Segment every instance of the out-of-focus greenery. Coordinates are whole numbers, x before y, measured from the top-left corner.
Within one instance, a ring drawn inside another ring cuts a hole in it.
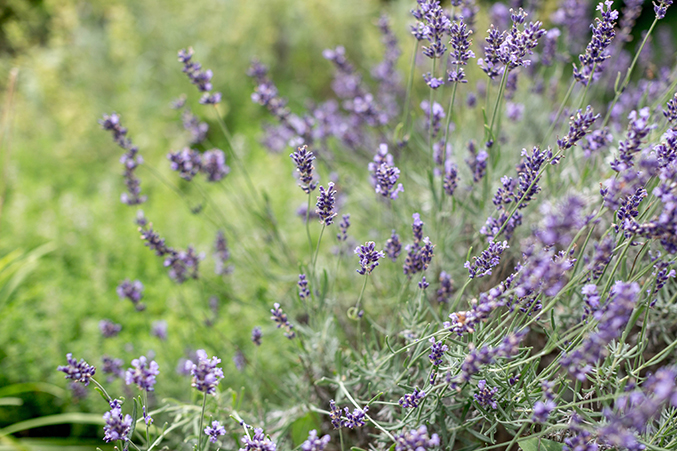
[[[96,123],[104,112],[118,111],[147,162],[176,183],[177,177],[168,170],[165,154],[187,143],[177,112],[170,109],[170,101],[185,92],[198,112],[197,95],[176,62],[176,50],[193,45],[198,60],[214,71],[214,84],[225,96],[221,108],[240,145],[239,150],[251,173],[267,177],[256,177],[257,183],[273,192],[274,200],[289,198],[294,184],[277,182],[289,177],[291,165],[280,165],[281,157],[267,155],[259,145],[261,109],[251,103],[252,82],[244,73],[253,55],[271,65],[272,72],[293,107],[328,87],[331,67],[321,56],[322,49],[344,43],[357,60],[378,60],[381,49],[374,21],[383,6],[404,22],[410,4],[384,5],[374,1],[174,1],[46,1],[35,9],[14,1],[16,19],[3,21],[3,47],[9,51],[0,59],[0,84],[3,88],[2,107],[6,114],[7,83],[12,67],[19,70],[13,109],[9,111],[10,133],[4,135],[3,158],[9,151],[4,208],[0,220],[0,257],[29,252],[47,244],[53,248],[23,281],[7,304],[0,305],[0,386],[29,381],[49,381],[64,387],[63,375],[54,371],[69,351],[99,365],[101,353],[127,360],[154,350],[163,371],[159,378],[165,396],[184,393],[183,381],[173,376],[176,360],[191,343],[190,334],[197,332],[181,321],[180,295],[192,305],[206,306],[209,295],[219,295],[223,306],[213,328],[200,332],[250,348],[248,332],[237,325],[269,322],[264,314],[280,293],[268,293],[265,279],[256,274],[236,274],[237,293],[250,293],[251,298],[227,301],[229,282],[214,292],[174,286],[158,259],[140,244],[133,220],[135,212],[118,202],[123,187],[118,160],[121,152]],[[142,187],[152,200],[142,207],[171,245],[182,248],[191,243],[201,250],[210,250],[215,231],[209,224],[186,213],[186,204],[141,168]],[[0,427],[23,419],[75,409],[87,410],[92,399],[71,405],[50,393],[23,394],[24,405],[0,408]],[[115,295],[115,286],[126,277],[144,282],[147,311],[140,315]],[[119,337],[102,340],[97,323],[104,317],[124,325]],[[165,319],[169,324],[169,339],[165,344],[148,334],[150,320]],[[288,202],[271,202],[279,219],[296,221]],[[34,41],[34,21],[26,19],[33,13],[49,27],[43,37]],[[239,375],[230,361],[232,354],[224,357],[229,385],[238,386]],[[282,363],[272,354],[262,360],[273,367]],[[198,110],[205,118],[215,120],[209,110]],[[191,191],[192,201],[199,202],[199,192]],[[43,432],[62,435],[63,428]],[[212,271],[211,263],[205,263],[203,271]]]

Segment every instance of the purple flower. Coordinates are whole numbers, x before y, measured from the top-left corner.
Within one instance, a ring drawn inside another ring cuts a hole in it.
[[[303,300],[309,297],[310,296],[310,292],[308,288],[308,282],[305,274],[300,274],[298,278],[299,279],[297,283],[298,286],[298,290],[299,298]]]
[[[178,52],[178,61],[184,64],[183,72],[186,73],[192,84],[196,85],[199,91],[204,93],[200,100],[200,104],[215,104],[220,102],[221,98],[221,92],[210,93],[212,86],[211,79],[213,75],[212,70],[203,70],[201,64],[192,60],[193,51],[192,47],[187,50],[183,49]]]
[[[444,78],[439,78],[432,76],[430,72],[423,74],[423,76],[424,80],[428,86],[429,87],[434,90],[444,85]]]
[[[550,203],[542,204],[541,213],[544,219],[542,228],[534,233],[541,242],[547,246],[558,244],[564,247],[569,245],[575,233],[579,231],[584,225],[585,221],[581,214],[584,204],[582,200],[576,196],[572,195],[566,197],[562,202],[556,205]]]
[[[607,354],[606,345],[618,338],[625,327],[635,306],[640,289],[637,283],[625,283],[618,280],[612,287],[607,303],[604,308],[595,312],[594,317],[599,321],[598,330],[584,339],[580,346],[571,352],[563,354],[560,360],[560,365],[568,371],[571,376],[581,381],[585,381],[587,373],[592,372],[592,366]]]
[[[245,435],[241,440],[244,446],[238,450],[240,451],[276,451],[276,447],[275,443],[265,436],[261,428],[256,428],[252,437]]]
[[[526,328],[518,332],[506,335],[500,344],[496,347],[484,346],[480,349],[472,348],[470,353],[466,357],[461,366],[461,373],[456,381],[461,383],[469,381],[471,376],[480,370],[481,365],[487,365],[492,363],[498,358],[512,358],[519,350],[519,344],[530,329]]]
[[[548,30],[544,37],[544,41],[543,48],[541,55],[541,63],[545,66],[551,66],[554,62],[557,49],[557,41],[560,35],[560,30],[556,28],[551,28],[553,29]]]
[[[654,2],[654,11],[657,19],[663,19],[665,16],[667,12],[668,7],[673,3],[673,0],[660,0],[656,2]]]
[[[595,153],[608,146],[613,141],[613,137],[606,127],[602,129],[593,131],[590,134],[586,135],[584,141],[580,145],[584,152],[586,158],[590,158]]]
[[[198,279],[198,266],[200,261],[204,258],[204,254],[197,254],[195,250],[192,246],[188,246],[187,251],[176,251],[172,250],[172,253],[166,257],[163,264],[168,268],[168,275],[177,283],[181,284],[190,278],[194,279]]]
[[[569,126],[569,133],[563,138],[556,141],[561,150],[566,150],[574,146],[577,142],[587,134],[590,127],[600,116],[600,114],[594,114],[592,109],[588,104],[584,114],[580,108],[575,116],[571,116]]]
[[[336,196],[337,192],[334,188],[334,182],[329,182],[326,190],[321,185],[319,189],[321,194],[317,197],[316,210],[322,224],[328,226],[333,223],[333,219],[337,214],[335,208]]]
[[[511,121],[516,122],[520,121],[522,119],[524,111],[524,105],[520,103],[508,102],[506,104],[506,115]]]
[[[331,438],[328,434],[326,434],[320,438],[318,438],[317,430],[313,429],[309,433],[308,439],[301,444],[301,451],[324,451]]]
[[[313,173],[314,167],[312,162],[315,158],[313,152],[307,150],[307,145],[300,147],[294,152],[290,154],[290,156],[296,165],[299,176],[299,185],[304,192],[308,194],[316,188],[317,182],[313,181]]]
[[[483,379],[478,382],[477,388],[477,392],[473,395],[475,400],[482,406],[486,408],[490,407],[495,410],[497,407],[497,403],[494,397],[498,392],[498,387],[488,388],[486,385],[486,380]]]
[[[472,264],[468,260],[463,266],[468,269],[470,278],[480,278],[492,274],[492,269],[500,263],[500,257],[505,249],[509,248],[506,240],[502,242],[491,242],[486,250],[483,251],[479,257],[474,257],[474,260]]]
[[[667,109],[662,111],[664,115],[673,128],[677,121],[677,92],[673,97],[667,101],[666,106]]]
[[[533,411],[532,420],[536,423],[545,423],[547,420],[551,412],[556,409],[557,406],[555,402],[551,400],[547,400],[544,402],[539,400],[534,404]]]
[[[215,356],[209,359],[205,350],[199,349],[196,353],[198,362],[194,363],[188,359],[185,363],[185,369],[193,376],[191,386],[202,392],[212,395],[216,395],[216,387],[224,376],[222,369],[216,366],[222,361]]]
[[[402,247],[401,243],[399,239],[399,235],[392,229],[391,236],[387,241],[384,249],[387,256],[394,262],[396,261],[401,252]]]
[[[180,177],[190,182],[196,174],[201,171],[202,163],[202,155],[196,150],[187,147],[175,152],[167,154],[167,158],[171,161],[170,166],[172,170],[179,172]]]
[[[423,54],[428,57],[433,59],[442,57],[447,48],[443,43],[443,35],[448,34],[451,24],[449,18],[442,8],[438,0],[417,0],[418,5],[417,9],[411,11],[412,15],[418,20],[417,26],[412,26],[412,33],[419,41],[426,40],[430,43],[428,46],[423,46]]]
[[[445,192],[448,196],[453,196],[454,192],[457,187],[459,179],[458,174],[458,167],[450,160],[445,161],[445,170],[443,187]]]
[[[398,404],[404,408],[415,408],[419,406],[420,402],[425,396],[425,392],[420,391],[417,386],[411,394],[406,394],[402,397],[401,397]]]
[[[289,322],[286,314],[282,310],[279,303],[274,303],[274,308],[270,310],[272,314],[271,319],[277,324],[277,328],[284,327],[286,331],[285,336],[289,339],[293,339],[296,335],[293,330],[294,326]]]
[[[617,172],[621,172],[630,167],[634,166],[634,155],[641,151],[641,140],[645,138],[657,125],[649,122],[651,112],[648,106],[638,112],[634,110],[628,116],[629,121],[627,135],[627,139],[619,143],[619,157],[611,163],[611,168]]]
[[[103,418],[105,422],[104,431],[105,432],[104,441],[108,442],[120,440],[125,441],[129,440],[128,435],[131,429],[133,418],[128,414],[123,417],[121,409],[121,405],[119,400],[114,400],[110,402],[111,410],[103,415]]]
[[[219,421],[212,421],[211,425],[204,429],[205,434],[209,436],[210,443],[217,443],[219,436],[226,435],[226,429],[221,425]]]
[[[670,267],[675,263],[672,261],[668,261],[660,260],[661,253],[659,251],[656,257],[651,256],[654,263],[654,270],[652,274],[655,279],[655,286],[651,289],[646,290],[649,296],[655,296],[666,284],[669,278],[675,278],[677,274],[676,270]],[[650,306],[655,306],[657,299],[656,297],[651,301]]]
[[[427,281],[425,276],[423,276],[422,279],[418,284],[419,289],[424,290],[425,290],[429,287],[429,283]]]
[[[618,16],[618,11],[611,10],[612,0],[607,0],[602,3],[598,3],[597,10],[601,12],[602,18],[595,18],[595,23],[592,27],[592,38],[587,47],[585,53],[580,55],[579,58],[581,64],[580,68],[574,64],[573,73],[575,80],[585,85],[597,78],[603,69],[602,63],[611,56],[607,50],[615,36],[614,26]]]
[[[143,285],[138,279],[132,282],[128,279],[126,279],[115,289],[120,299],[129,299],[134,305],[137,310],[141,311],[145,309],[145,306],[139,302],[143,295]]]
[[[440,446],[440,437],[436,434],[428,435],[428,431],[426,425],[422,425],[417,429],[412,429],[404,432],[395,438],[395,451],[425,451]]]
[[[238,350],[234,355],[232,359],[233,362],[237,370],[241,372],[245,369],[246,364],[246,360],[245,356],[241,350]]]
[[[121,330],[122,326],[119,324],[117,324],[108,319],[104,319],[99,322],[99,328],[101,333],[104,338],[111,338],[117,336]]]
[[[601,306],[601,298],[598,291],[598,287],[593,284],[587,284],[580,290],[584,297],[585,306],[584,309],[585,313],[582,318],[582,321],[584,321],[592,314],[593,314],[599,310]]]
[[[150,391],[154,391],[153,387],[156,383],[156,377],[159,373],[159,365],[154,361],[148,362],[145,356],[142,356],[137,359],[131,360],[132,368],[127,369],[125,376],[125,381],[126,385],[136,384],[140,390]]]
[[[202,143],[206,139],[209,128],[208,124],[205,122],[201,122],[198,117],[193,114],[189,109],[188,109],[183,112],[181,117],[184,129],[191,134],[190,144],[194,145]],[[182,103],[179,107],[175,109],[182,108],[183,104]],[[183,102],[185,103],[185,98],[182,98]]]
[[[412,215],[413,219],[412,230],[413,231],[414,243],[405,247],[408,252],[403,267],[404,274],[410,277],[414,274],[420,272],[426,271],[433,257],[434,246],[430,241],[428,237],[422,238],[423,231],[422,230],[424,223],[421,221],[419,212]]]
[[[442,358],[444,353],[448,351],[448,346],[441,341],[436,341],[434,337],[431,337],[429,341],[431,344],[430,353],[428,356],[433,366],[440,366],[443,362]]]
[[[62,366],[58,366],[57,371],[65,372],[65,379],[73,380],[82,383],[86,386],[89,384],[90,380],[94,375],[96,371],[95,367],[88,364],[81,358],[79,362],[73,358],[71,353],[66,354],[68,365]]]
[[[439,133],[442,121],[446,116],[443,108],[438,102],[433,102],[432,109],[432,137],[435,138]],[[426,130],[429,130],[431,126],[430,116],[431,112],[431,109],[429,101],[423,100],[420,105],[426,117]]]
[[[456,65],[456,70],[451,71],[447,71],[448,77],[448,81],[452,83],[467,83],[464,70],[459,66],[465,66],[470,58],[475,58],[475,54],[470,48],[472,41],[468,38],[472,32],[468,29],[467,24],[463,22],[463,17],[460,17],[458,22],[454,21],[451,25],[450,30],[450,43],[451,47],[450,56],[450,63]]]
[[[261,346],[262,332],[261,327],[257,326],[252,329],[251,336],[251,341],[257,346]]]
[[[233,267],[226,264],[230,257],[230,253],[226,239],[223,231],[219,229],[214,244],[214,252],[213,256],[215,263],[215,273],[218,275],[225,275],[230,273],[233,271]]]
[[[168,326],[166,320],[159,320],[152,323],[151,328],[151,334],[159,339],[164,341],[167,340],[168,335]]]
[[[225,155],[223,151],[219,149],[211,149],[202,154],[201,172],[205,174],[208,182],[216,182],[221,180],[230,172],[230,168],[225,164]]]
[[[379,259],[380,259],[386,256],[382,251],[375,251],[375,244],[372,240],[362,245],[356,247],[354,253],[358,255],[361,268],[356,270],[360,275],[369,275],[379,264]]]
[[[487,152],[484,150],[477,152],[476,147],[474,141],[470,141],[468,145],[468,150],[470,154],[469,158],[465,160],[466,164],[470,167],[473,175],[473,181],[476,183],[482,179],[486,173],[487,160],[489,156]]]
[[[450,275],[444,271],[442,271],[439,276],[440,287],[437,292],[437,301],[440,303],[448,303],[451,297],[451,294],[453,290],[452,281]]]
[[[341,426],[341,415],[342,417],[341,409],[337,407],[334,400],[332,399],[329,404],[330,404],[330,416],[331,422],[334,428],[335,429],[339,429]]]
[[[350,221],[350,214],[344,214],[340,223],[339,224],[339,232],[337,235],[337,240],[340,242],[344,242],[348,239],[347,231],[351,224]]]
[[[110,383],[116,378],[122,378],[124,375],[124,371],[122,367],[125,363],[120,359],[113,358],[105,355],[102,358],[103,367],[102,368],[102,373],[111,375],[106,379]]]
[[[400,171],[397,167],[389,166],[385,163],[383,163],[376,169],[375,176],[376,182],[375,189],[376,193],[381,195],[386,198],[394,199],[398,199],[398,193],[404,191],[401,183],[397,183],[399,177]]]
[[[595,253],[592,259],[588,264],[587,268],[591,273],[591,278],[595,280],[601,277],[605,269],[613,257],[613,253],[615,245],[615,240],[611,235],[607,235],[599,242],[594,244]]]
[[[127,152],[120,158],[120,162],[124,167],[124,178],[127,189],[127,193],[121,194],[121,202],[128,205],[137,205],[143,203],[147,200],[147,196],[141,195],[140,186],[140,180],[135,176],[135,171],[138,166],[143,163],[143,158],[138,153],[138,149],[127,136],[127,129],[120,124],[120,116],[114,112],[109,115],[104,115],[102,120],[98,120],[104,130],[110,131],[115,142]]]

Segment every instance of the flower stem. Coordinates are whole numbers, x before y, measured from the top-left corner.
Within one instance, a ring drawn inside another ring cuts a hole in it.
[[[206,392],[203,392],[203,400],[200,418],[200,425],[199,427],[197,440],[198,442],[198,451],[202,451],[202,445],[201,447],[202,439],[201,441],[203,430],[204,419],[206,407],[206,402],[207,396]]]

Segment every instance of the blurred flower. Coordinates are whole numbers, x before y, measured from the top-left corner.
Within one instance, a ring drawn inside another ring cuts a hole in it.
[[[104,319],[99,322],[99,329],[101,333],[104,338],[111,338],[117,336],[121,330],[122,326],[119,324],[117,324],[108,319]]]

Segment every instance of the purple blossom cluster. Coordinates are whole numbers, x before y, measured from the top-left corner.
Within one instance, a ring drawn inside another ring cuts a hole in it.
[[[440,439],[438,434],[429,435],[426,425],[422,425],[418,428],[405,431],[395,437],[395,451],[427,451],[440,445]]]
[[[509,248],[507,241],[500,242],[494,241],[495,242],[490,242],[487,249],[483,251],[479,257],[475,257],[473,262],[468,261],[463,265],[469,272],[469,279],[480,278],[492,274],[492,269],[500,263],[500,258],[505,249]]]
[[[65,379],[67,379],[82,383],[86,386],[89,385],[90,380],[94,375],[96,371],[95,367],[90,365],[82,358],[79,362],[73,358],[71,353],[66,354],[68,365],[57,367],[57,371],[65,373]]]
[[[138,153],[138,149],[127,136],[127,128],[123,127],[120,122],[120,116],[114,112],[109,115],[104,115],[102,120],[98,121],[104,130],[110,131],[113,138],[117,145],[126,151],[120,159],[120,163],[124,166],[124,180],[128,192],[121,195],[121,202],[127,205],[137,205],[143,203],[147,200],[147,196],[141,195],[140,184],[140,180],[136,176],[135,171],[138,166],[143,163],[143,159]]]
[[[131,363],[132,367],[126,370],[125,377],[125,381],[126,385],[136,384],[139,389],[147,392],[154,391],[154,386],[156,383],[156,377],[159,373],[159,365],[152,359],[149,363],[145,356],[142,356],[137,359],[133,359]]]
[[[240,451],[276,451],[276,444],[268,437],[264,434],[262,428],[256,428],[252,437],[251,438],[247,435],[242,437],[241,441],[244,446],[238,450]]]
[[[384,252],[375,250],[375,243],[372,241],[368,241],[363,245],[357,246],[354,253],[358,255],[359,259],[360,268],[355,271],[362,275],[369,275],[379,264],[379,260],[385,257]]]
[[[395,262],[401,253],[402,247],[399,237],[395,230],[392,230],[390,238],[386,242],[384,250],[386,255],[391,261]]]
[[[473,396],[476,401],[483,407],[486,408],[490,407],[495,410],[498,406],[495,397],[499,390],[498,387],[488,388],[486,380],[483,379],[478,382],[476,393]]]
[[[104,441],[108,442],[120,440],[125,442],[129,440],[128,436],[132,426],[132,418],[129,414],[123,416],[120,401],[116,399],[109,402],[111,410],[103,415],[103,418],[105,422],[104,431]]]
[[[337,240],[340,242],[344,242],[347,240],[348,236],[347,232],[351,224],[350,221],[350,214],[344,214],[340,223],[339,224],[339,232],[337,235]]]
[[[256,326],[252,329],[251,336],[251,340],[256,346],[260,346],[262,342],[261,342],[263,334],[262,333],[261,327],[257,326]]]
[[[333,398],[330,402],[330,418],[334,429],[338,429],[342,427],[352,429],[366,425],[365,419],[369,408],[367,405],[364,409],[356,408],[351,413],[348,407],[344,407],[343,412],[336,404]]]
[[[576,114],[570,118],[569,131],[565,137],[557,140],[558,147],[562,150],[567,150],[571,148],[590,131],[588,130],[592,125],[600,116],[600,114],[594,114],[592,108],[588,105],[584,113],[579,109]]]
[[[617,172],[621,172],[634,165],[634,155],[641,151],[642,139],[644,139],[657,125],[650,123],[650,109],[646,107],[638,111],[633,110],[628,117],[629,121],[627,133],[627,139],[619,143],[619,156],[611,165],[612,169]]]
[[[330,226],[333,222],[333,218],[337,215],[336,208],[336,200],[337,192],[334,186],[335,186],[333,182],[329,182],[326,190],[321,185],[319,189],[320,193],[317,197],[316,212],[319,217],[320,221],[324,226]]]
[[[192,60],[193,52],[192,48],[183,49],[178,52],[178,61],[184,65],[183,71],[188,77],[192,84],[196,86],[199,91],[203,93],[199,103],[204,104],[218,104],[221,100],[221,93],[217,92],[211,93],[212,89],[212,85],[211,81],[213,74],[211,70],[203,70],[200,63]]]
[[[375,192],[385,198],[394,199],[398,199],[398,193],[404,191],[403,187],[401,183],[397,183],[400,175],[400,170],[394,166],[390,166],[386,163],[382,163],[378,168],[376,168],[374,176],[376,181],[375,188]]]
[[[534,404],[532,416],[532,420],[537,423],[545,423],[548,419],[551,413],[558,407],[554,401],[554,395],[553,391],[554,383],[546,380],[542,380],[541,384],[543,399],[538,401]]]
[[[219,149],[208,150],[202,154],[196,150],[187,147],[182,149],[168,154],[167,157],[170,162],[171,169],[178,172],[180,177],[190,182],[199,172],[205,174],[208,182],[216,182],[221,180],[230,172],[230,168],[226,165],[224,152]]]
[[[598,361],[606,355],[606,347],[612,340],[617,339],[625,328],[636,303],[640,288],[636,282],[628,283],[617,281],[611,289],[607,303],[603,308],[594,313],[594,319],[598,321],[598,330],[587,337],[577,349],[569,353],[564,352],[560,359],[560,365],[567,370],[572,377],[581,381],[585,381],[587,375]]]
[[[420,404],[421,400],[425,399],[426,393],[418,389],[418,387],[415,387],[412,393],[403,395],[398,401],[400,406],[404,408],[417,408]]]
[[[188,246],[187,251],[178,251],[166,245],[164,240],[158,233],[153,230],[151,223],[140,227],[141,239],[145,241],[145,245],[155,252],[158,257],[164,257],[164,265],[168,270],[168,275],[176,282],[180,284],[191,278],[196,280],[198,277],[199,262],[205,257],[201,254],[197,254],[195,250],[192,246]]]
[[[118,378],[123,378],[125,372],[122,368],[124,364],[123,360],[104,355],[102,359],[103,366],[102,366],[101,370],[103,374],[107,374],[110,376],[106,379],[109,383]]]
[[[406,246],[407,254],[403,267],[404,274],[410,277],[417,273],[426,271],[432,259],[433,255],[434,246],[430,241],[428,237],[423,237],[423,227],[424,223],[421,221],[419,213],[414,213],[412,227],[414,240],[412,244]]]
[[[219,421],[212,421],[211,425],[204,429],[204,433],[208,436],[211,443],[217,443],[219,437],[226,434],[226,429],[221,425]]]
[[[429,45],[423,46],[423,54],[429,58],[433,59],[442,57],[448,48],[443,42],[445,35],[449,35],[451,24],[450,19],[441,6],[439,0],[417,0],[417,8],[410,12],[418,21],[416,25],[411,27],[412,33],[417,40],[422,41],[428,41]]]
[[[117,324],[112,321],[108,319],[104,319],[99,322],[99,328],[101,335],[105,338],[110,338],[114,337],[118,335],[122,328],[121,324]]]
[[[298,283],[297,281],[298,289],[298,294],[300,299],[304,300],[310,297],[310,292],[308,288],[308,281],[305,274],[300,274],[298,277]]]
[[[447,70],[448,80],[451,83],[467,83],[466,75],[462,66],[466,66],[470,58],[475,58],[475,54],[470,48],[472,42],[469,38],[472,33],[468,28],[467,24],[463,21],[463,17],[460,17],[458,22],[454,21],[449,28],[451,50],[450,53],[450,63],[456,66],[455,70]]]
[[[530,329],[526,328],[517,332],[506,335],[498,346],[494,347],[486,345],[479,349],[471,347],[471,350],[464,360],[461,366],[461,372],[454,382],[461,383],[469,381],[472,375],[478,372],[482,365],[487,365],[492,364],[497,358],[511,358],[518,353],[521,340],[525,337]]]
[[[189,110],[191,109],[187,109],[182,112],[181,118],[184,129],[190,134],[190,144],[195,145],[199,144],[206,140],[209,129],[209,125],[205,122],[200,121],[200,119]]]
[[[272,314],[271,319],[277,324],[277,328],[285,327],[285,336],[289,339],[293,339],[296,335],[293,329],[294,327],[288,320],[287,316],[282,310],[279,303],[274,303],[274,308],[270,310]]]
[[[481,150],[477,152],[475,141],[470,141],[468,144],[468,149],[470,156],[465,161],[473,175],[473,182],[478,183],[486,174],[487,161],[490,156],[486,150]]]
[[[220,381],[224,377],[223,370],[217,366],[222,361],[214,355],[210,360],[205,350],[196,350],[197,362],[195,363],[190,360],[186,360],[184,367],[186,372],[189,371],[192,378],[191,386],[206,394],[212,395],[216,395],[216,388]]]
[[[296,169],[299,175],[299,185],[304,192],[308,194],[314,190],[317,186],[317,182],[314,181],[314,176],[313,172],[314,168],[312,162],[315,158],[313,152],[308,150],[307,145],[303,145],[290,155],[296,166]]]
[[[301,451],[324,451],[331,439],[331,437],[327,434],[321,437],[318,437],[317,431],[314,429],[309,432],[308,438],[301,445]]]
[[[603,69],[603,62],[610,57],[608,49],[615,35],[614,30],[619,11],[611,10],[612,0],[607,0],[598,4],[597,9],[601,14],[601,18],[595,18],[595,23],[592,27],[592,37],[586,48],[586,53],[579,55],[580,68],[574,64],[573,75],[575,80],[585,85],[598,78]]]
[[[434,337],[431,337],[429,341],[431,344],[430,353],[428,356],[433,366],[438,366],[443,363],[443,359],[444,353],[448,351],[448,346],[442,341],[436,341]]]
[[[120,299],[128,299],[132,302],[135,307],[137,311],[142,311],[145,309],[145,305],[139,302],[143,296],[143,285],[138,279],[133,282],[126,278],[116,289],[116,291]]]

